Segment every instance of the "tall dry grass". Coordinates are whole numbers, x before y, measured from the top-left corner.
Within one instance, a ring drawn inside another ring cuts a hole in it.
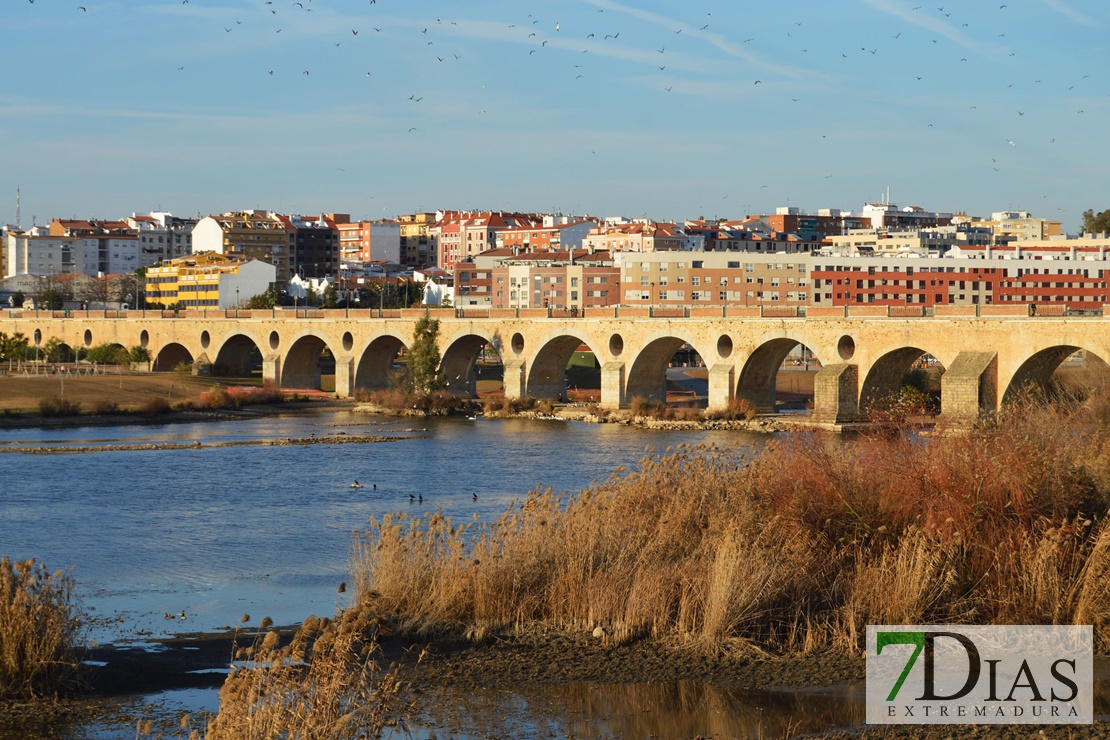
[[[333,739],[378,737],[386,726],[402,721],[408,708],[401,696],[402,687],[392,672],[381,668],[375,658],[375,636],[382,625],[354,612],[347,612],[335,620],[309,618],[285,646],[275,630],[267,633],[250,647],[242,650],[220,693],[220,710],[206,727],[205,740],[267,740],[275,738]]]
[[[692,637],[714,646],[737,640],[777,649],[805,649],[831,644],[859,647],[865,624],[882,622],[1093,623],[1102,644],[1110,643],[1110,534],[1106,524],[1110,437],[1099,400],[1081,403],[1013,408],[965,433],[943,433],[924,440],[903,427],[850,441],[813,432],[776,439],[749,459],[734,450],[698,446],[646,458],[634,472],[621,471],[606,482],[570,497],[536,489],[492,523],[457,523],[437,512],[417,519],[400,514],[373,521],[368,532],[356,538],[353,562],[358,602],[369,610],[399,614],[404,628],[420,632],[448,630],[474,634],[536,623],[579,629],[603,626],[617,641],[642,635]]]
[[[5,557],[0,560],[0,699],[24,698],[48,695],[74,687],[80,663],[76,651],[80,629],[80,623],[73,597],[73,579],[60,571],[53,573],[33,560],[13,561]]]

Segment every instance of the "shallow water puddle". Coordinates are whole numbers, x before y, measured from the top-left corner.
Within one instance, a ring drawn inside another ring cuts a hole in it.
[[[421,739],[510,737],[519,738],[705,737],[780,737],[798,733],[820,732],[864,724],[863,684],[822,689],[759,691],[725,688],[697,682],[672,682],[668,683],[538,685],[513,689],[443,689],[425,692],[417,698],[419,717],[405,730],[393,730],[384,737]]]

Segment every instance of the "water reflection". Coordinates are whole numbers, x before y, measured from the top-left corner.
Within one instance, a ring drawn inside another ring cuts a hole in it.
[[[666,683],[537,685],[508,690],[484,689],[441,689],[419,697],[421,714],[414,732],[416,738],[514,737],[519,738],[702,737],[754,738],[779,737],[861,726],[865,716],[862,685],[815,690],[752,691],[687,681]],[[413,736],[394,734],[396,738]]]

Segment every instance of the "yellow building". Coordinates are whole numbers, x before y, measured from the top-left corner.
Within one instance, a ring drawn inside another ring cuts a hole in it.
[[[1062,236],[1062,222],[1036,217],[1025,211],[1005,211],[992,213],[991,220],[971,221],[973,226],[990,228],[997,237],[1009,237],[1022,242],[1044,240]]]
[[[268,290],[275,280],[276,270],[273,265],[244,257],[223,255],[215,252],[205,252],[172,260],[147,268],[145,284],[147,302],[186,308],[233,308]]]

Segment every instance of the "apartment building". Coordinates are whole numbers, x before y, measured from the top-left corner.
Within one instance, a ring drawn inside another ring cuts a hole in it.
[[[867,256],[872,255],[910,254],[920,256],[942,256],[950,250],[964,247],[987,246],[1005,242],[1007,237],[996,236],[990,229],[968,223],[926,228],[884,228],[850,229],[846,234],[827,237],[820,250],[824,254]]]
[[[401,263],[401,227],[398,221],[385,219],[374,221],[364,221],[352,222],[348,214],[326,214],[326,218],[334,222],[339,236],[339,258],[345,263],[364,263],[377,262]]]
[[[750,306],[765,305],[805,306],[809,301],[809,273],[810,257],[808,253],[755,254],[751,253],[702,252],[636,254],[626,252],[613,255],[620,274],[621,304],[633,306]]]
[[[148,214],[133,214],[124,221],[139,235],[140,259],[143,267],[169,259],[186,256],[192,253],[191,233],[197,222],[197,218],[178,218],[167,212],[156,211]]]
[[[584,239],[583,247],[589,251],[604,251],[613,254],[620,252],[689,251],[704,251],[704,236],[694,233],[687,233],[684,227],[674,223],[659,223],[647,221],[625,222],[615,222],[607,219],[606,223],[594,227]]]
[[[410,267],[421,267],[434,266],[438,257],[438,243],[434,233],[437,217],[436,213],[420,212],[398,216],[400,246],[400,263]]]
[[[519,253],[570,250],[579,250],[583,248],[583,240],[598,223],[587,219],[557,223],[552,216],[545,216],[542,225],[530,224],[508,228],[496,232],[496,248],[509,248]]]
[[[592,252],[585,250],[550,250],[524,253],[503,258],[499,265],[490,269],[492,307],[497,308],[544,308],[576,314],[587,308],[617,305],[620,301],[620,271],[609,252]]]
[[[703,222],[686,222],[685,229],[686,234],[703,237],[704,251],[709,252],[725,251],[732,252],[776,253],[808,253],[820,246],[820,242],[812,239],[804,239],[795,234],[773,230],[763,231],[724,224],[707,224]]]
[[[214,252],[219,254],[243,256],[274,265],[277,270],[277,281],[280,286],[284,286],[293,273],[293,258],[297,233],[271,212],[259,210],[225,212],[217,216],[207,216],[198,220],[191,233],[193,253]]]
[[[158,304],[169,307],[227,309],[242,305],[252,297],[266,292],[275,282],[278,273],[273,265],[243,256],[204,252],[181,258],[172,259],[146,270],[145,285],[147,305]]]
[[[437,223],[433,231],[439,251],[438,263],[441,268],[451,271],[456,262],[466,261],[485,251],[496,246],[496,235],[502,230],[542,224],[542,217],[535,214],[492,212],[449,211],[437,213]]]
[[[968,219],[972,226],[988,229],[997,236],[1023,242],[1057,238],[1062,237],[1062,222],[1032,216],[1028,211],[1002,211],[992,213],[990,220]]]
[[[1003,246],[977,246],[953,249],[945,257],[897,256],[845,256],[815,255],[812,259],[813,305],[915,305],[928,307],[942,305],[1053,304],[1073,309],[1101,308],[1108,298],[1107,281],[1110,276],[1110,240],[1088,239],[1022,242]]]

